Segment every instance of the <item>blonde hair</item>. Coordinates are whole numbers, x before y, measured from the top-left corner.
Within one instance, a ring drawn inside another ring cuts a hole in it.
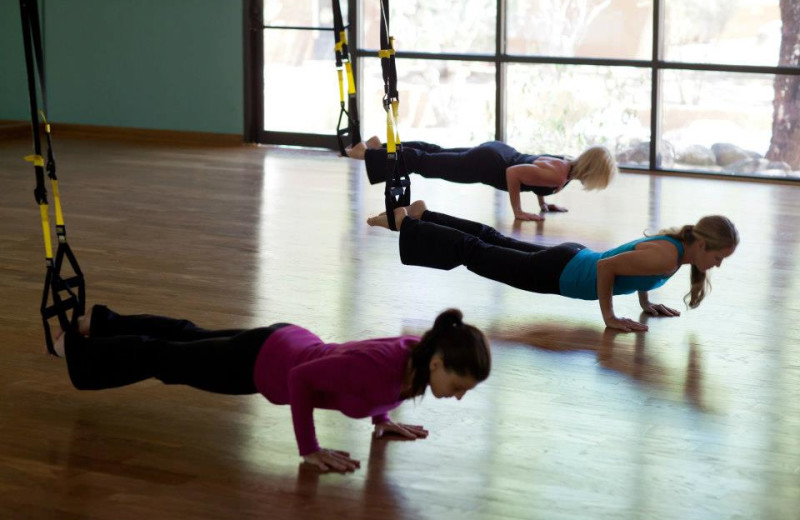
[[[600,146],[593,146],[584,151],[580,156],[570,162],[572,178],[580,181],[586,190],[590,190],[605,189],[612,181],[619,171],[615,160],[612,154],[606,147]]]
[[[734,224],[726,217],[719,215],[702,217],[695,225],[685,225],[680,228],[672,228],[661,230],[656,234],[670,237],[689,245],[699,238],[706,241],[706,249],[712,251],[739,246],[739,234]],[[690,308],[697,308],[711,288],[711,284],[705,273],[700,271],[696,266],[692,265],[690,278],[691,288],[683,299]]]

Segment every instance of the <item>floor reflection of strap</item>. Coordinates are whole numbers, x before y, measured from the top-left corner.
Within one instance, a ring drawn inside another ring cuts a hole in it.
[[[40,310],[43,321],[47,348],[50,353],[55,354],[49,320],[56,317],[62,330],[76,327],[78,317],[85,312],[85,280],[76,258],[68,244],[65,222],[62,209],[51,136],[50,125],[46,118],[47,106],[47,95],[37,0],[20,0],[20,7],[27,72],[34,154],[24,158],[33,163],[36,179],[35,199],[39,206],[45,249],[46,273]],[[54,258],[52,245],[47,194],[44,177],[45,170],[50,178],[55,209],[58,246]],[[43,123],[47,146],[47,159],[43,158],[40,134],[40,116]],[[37,93],[37,73],[43,108],[42,112],[38,108]],[[73,273],[64,277],[62,273],[65,258]]]

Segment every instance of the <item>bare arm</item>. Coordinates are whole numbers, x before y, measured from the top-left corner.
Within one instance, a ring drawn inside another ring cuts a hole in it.
[[[560,182],[558,172],[548,167],[535,164],[523,164],[512,166],[506,169],[506,175],[507,185],[511,206],[516,218],[522,220],[543,220],[543,217],[523,211],[521,205],[521,185],[549,187],[560,187],[564,182]],[[543,197],[539,196],[539,202],[541,208],[544,203]]]
[[[539,215],[523,211],[521,207],[521,182],[518,175],[512,169],[517,167],[511,167],[506,170],[507,185],[509,196],[510,204],[512,208],[515,218],[521,220],[528,220],[537,221],[544,219]]]
[[[537,194],[537,197],[539,205],[542,210],[543,211],[547,211],[546,208],[547,205],[545,201],[544,196],[540,195]]]
[[[613,307],[613,287],[616,276],[644,276],[664,274],[672,271],[676,267],[677,249],[671,243],[657,244],[649,242],[637,246],[635,250],[602,259],[597,263],[597,288],[599,304],[604,321],[607,326],[625,331],[646,331],[649,327],[634,320],[616,317]],[[643,296],[649,305],[646,292],[639,292],[639,299],[641,304]]]
[[[565,174],[548,161],[541,159],[532,164],[522,164],[509,167],[506,171],[506,177],[510,200],[516,218],[526,220],[540,220],[544,218],[537,215],[536,218],[529,218],[532,214],[524,212],[521,207],[520,197],[521,185],[560,189],[566,181]],[[540,209],[544,211],[551,210],[550,205],[553,211],[565,211],[565,208],[546,204],[543,196],[537,195]]]

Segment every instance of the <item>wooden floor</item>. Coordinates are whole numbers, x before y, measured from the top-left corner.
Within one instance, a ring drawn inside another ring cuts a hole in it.
[[[800,507],[800,191],[794,186],[625,174],[606,192],[584,192],[572,186],[552,200],[571,209],[542,223],[515,225],[504,195],[480,186],[459,186],[414,177],[412,194],[437,209],[484,222],[525,239],[554,243],[570,240],[604,249],[663,226],[693,222],[703,214],[724,213],[740,227],[742,246],[712,277],[714,290],[699,309],[686,312],[680,300],[689,287],[686,267],[652,298],[684,310],[681,318],[649,320],[648,334],[617,334],[605,330],[596,303],[526,293],[477,277],[464,269],[445,272],[400,265],[396,234],[364,225],[365,217],[382,209],[382,187],[367,185],[363,164],[322,152],[254,147],[191,148],[98,141],[57,141],[62,194],[70,241],[86,274],[90,302],[103,302],[124,313],[148,312],[187,317],[207,327],[248,327],[286,320],[305,325],[331,341],[422,332],[440,310],[453,305],[492,336],[495,363],[491,377],[461,401],[426,399],[401,406],[394,419],[424,425],[432,432],[428,440],[412,442],[371,441],[369,420],[353,421],[335,412],[316,411],[318,435],[323,446],[349,450],[363,467],[350,475],[320,475],[299,465],[288,407],[275,407],[259,397],[225,397],[150,382],[115,390],[81,393],[70,386],[63,361],[44,356],[38,308],[44,270],[42,240],[31,168],[21,158],[31,152],[28,141],[0,143],[0,374],[0,518],[5,519],[537,519],[795,519]],[[636,297],[616,297],[618,314],[639,317]]]

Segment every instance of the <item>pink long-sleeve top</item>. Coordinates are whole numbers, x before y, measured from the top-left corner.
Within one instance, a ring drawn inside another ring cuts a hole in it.
[[[307,455],[319,450],[313,419],[313,408],[337,410],[352,418],[372,417],[373,425],[389,420],[388,412],[401,404],[400,395],[403,388],[406,367],[412,345],[420,340],[415,335],[357,341],[339,344],[325,342],[308,330],[295,325],[279,328],[267,338],[258,355],[254,371],[254,380],[257,390],[273,404],[290,404],[295,433],[300,455]]]

